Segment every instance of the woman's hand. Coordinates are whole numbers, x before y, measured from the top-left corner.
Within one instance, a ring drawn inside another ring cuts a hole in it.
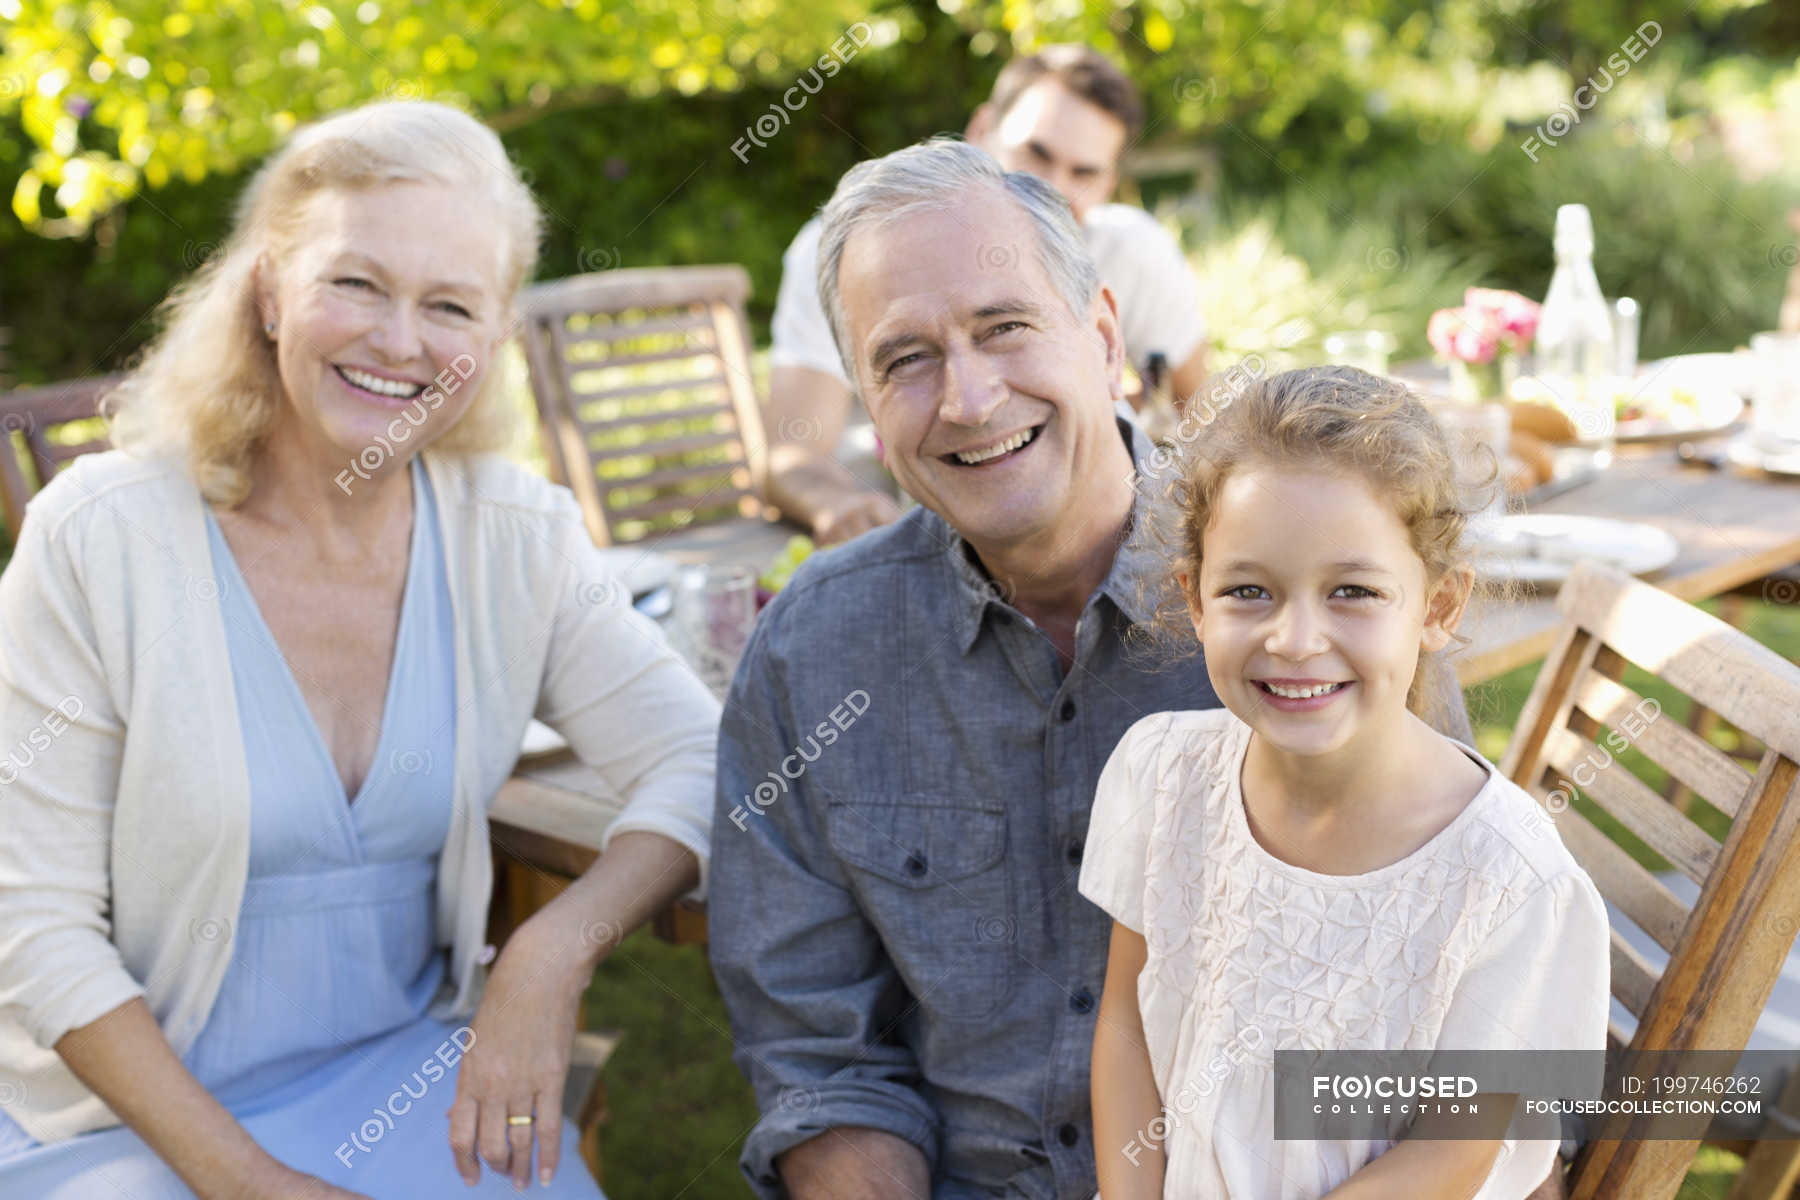
[[[565,929],[548,907],[513,933],[490,974],[484,996],[471,1024],[473,1039],[461,1063],[456,1099],[450,1111],[450,1141],[458,1172],[471,1187],[480,1181],[480,1158],[523,1189],[529,1180],[535,1134],[540,1182],[548,1183],[559,1163],[562,1129],[561,1103],[580,1000],[592,974],[592,958],[585,950],[583,929]],[[508,1124],[508,1116],[533,1116],[533,1123]]]

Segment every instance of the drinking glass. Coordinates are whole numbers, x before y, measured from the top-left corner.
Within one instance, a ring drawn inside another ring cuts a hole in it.
[[[1508,406],[1500,403],[1465,404],[1437,402],[1428,405],[1448,440],[1455,463],[1458,486],[1467,506],[1478,509],[1483,516],[1504,514],[1506,508],[1505,465],[1510,439],[1511,418]]]
[[[746,644],[756,615],[755,576],[749,569],[735,566],[701,565],[682,567],[675,582],[670,641],[717,697],[724,698]]]
[[[1800,440],[1800,333],[1765,332],[1752,335],[1751,343],[1755,366],[1752,402],[1752,427],[1759,440],[1775,443],[1791,443]]]
[[[1384,332],[1375,330],[1337,331],[1326,336],[1322,345],[1329,362],[1358,368],[1378,376],[1384,376],[1388,373],[1389,357],[1395,346],[1394,339]]]

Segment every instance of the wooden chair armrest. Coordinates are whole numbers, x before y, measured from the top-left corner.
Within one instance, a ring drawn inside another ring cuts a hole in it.
[[[509,860],[542,873],[570,880],[582,874],[598,857],[606,831],[624,808],[623,801],[609,792],[599,775],[567,753],[530,761],[502,787],[489,812],[490,840],[494,849]],[[705,944],[707,924],[704,906],[683,900],[654,917],[653,928],[658,936],[674,944]],[[507,932],[545,899],[546,891],[538,886],[512,904]]]

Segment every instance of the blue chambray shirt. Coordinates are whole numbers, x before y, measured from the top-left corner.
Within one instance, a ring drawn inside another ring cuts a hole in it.
[[[1095,1189],[1088,1060],[1109,948],[1110,918],[1076,891],[1098,775],[1126,728],[1148,713],[1218,706],[1198,655],[1161,668],[1123,635],[1152,614],[1142,585],[1158,583],[1167,567],[1140,533],[1128,538],[1079,620],[1073,664],[1065,676],[1052,642],[1006,601],[943,519],[920,507],[894,524],[808,560],[758,622],[725,707],[720,739],[709,914],[712,963],[734,1027],[737,1061],[755,1087],[762,1116],[746,1141],[740,1164],[759,1196],[782,1196],[775,1157],[834,1126],[865,1126],[894,1133],[925,1151],[938,1197],[999,1196],[1089,1200]],[[1137,427],[1119,422],[1138,463],[1153,449]]]

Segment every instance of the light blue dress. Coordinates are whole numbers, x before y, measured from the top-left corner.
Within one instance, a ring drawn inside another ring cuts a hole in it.
[[[209,509],[207,519],[250,777],[251,823],[249,873],[230,964],[206,1024],[183,1062],[266,1150],[293,1168],[377,1200],[447,1196],[514,1196],[510,1180],[484,1166],[481,1187],[468,1189],[454,1171],[446,1115],[455,1097],[457,1069],[471,1032],[424,1016],[446,973],[446,958],[435,937],[435,878],[451,815],[456,720],[453,619],[434,499],[426,474],[414,459],[415,520],[398,635],[375,758],[353,802],[347,800],[334,761]],[[133,1131],[122,1126],[40,1146],[0,1112],[0,1195],[61,1200],[117,1195],[144,1200],[187,1198],[192,1194]],[[531,1194],[590,1200],[601,1196],[580,1159],[574,1125],[565,1124],[561,1162],[552,1190]]]

